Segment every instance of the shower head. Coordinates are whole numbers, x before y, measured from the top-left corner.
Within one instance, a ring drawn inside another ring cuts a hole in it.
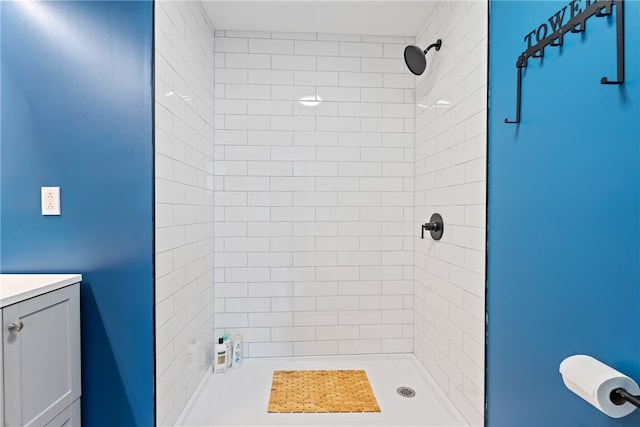
[[[405,62],[407,66],[412,73],[416,75],[421,75],[424,71],[426,67],[426,54],[431,48],[435,48],[436,51],[440,50],[440,48],[443,40],[439,39],[436,42],[430,45],[423,51],[420,47],[413,45],[406,46],[404,52],[404,56]]]

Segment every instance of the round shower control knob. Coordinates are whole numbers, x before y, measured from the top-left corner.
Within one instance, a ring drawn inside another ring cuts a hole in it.
[[[435,240],[441,240],[444,230],[444,223],[441,215],[435,212],[430,218],[429,222],[425,223],[421,226],[422,229],[421,238],[424,239],[424,231],[426,230],[430,232],[431,237]]]

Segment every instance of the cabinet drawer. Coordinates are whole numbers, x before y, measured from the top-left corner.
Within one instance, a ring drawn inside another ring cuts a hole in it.
[[[47,424],[79,398],[81,393],[80,372],[80,328],[79,305],[79,285],[75,284],[2,308],[3,338],[4,392],[5,426],[42,426]]]

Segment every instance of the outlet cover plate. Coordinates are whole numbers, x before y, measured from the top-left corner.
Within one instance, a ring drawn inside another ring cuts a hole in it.
[[[41,207],[43,216],[50,215],[61,215],[60,202],[60,187],[41,187]]]

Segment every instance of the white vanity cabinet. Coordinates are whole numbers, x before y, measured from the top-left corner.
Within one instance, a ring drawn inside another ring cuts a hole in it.
[[[80,328],[79,275],[1,275],[0,280],[0,297],[2,301],[2,368],[1,388],[3,400],[2,417],[5,426],[80,426],[81,371],[80,366]],[[24,285],[13,287],[22,291],[28,288],[29,276],[44,285],[11,297],[7,289],[7,276],[22,276],[19,280]]]

